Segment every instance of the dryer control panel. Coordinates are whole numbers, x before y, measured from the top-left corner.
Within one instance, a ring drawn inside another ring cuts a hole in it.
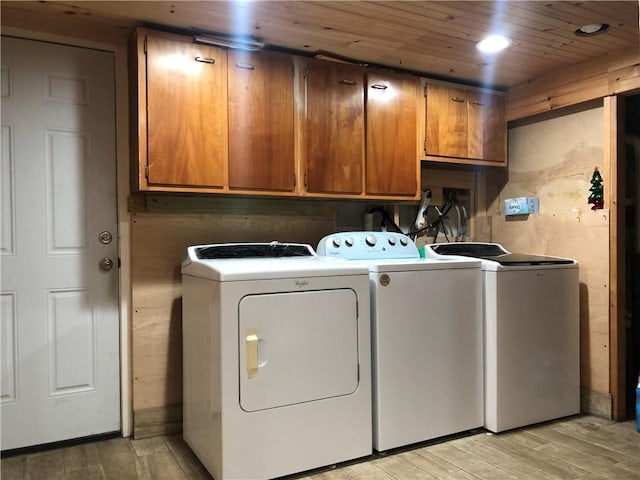
[[[335,233],[326,236],[318,243],[317,254],[321,256],[340,258],[350,260],[384,259],[420,258],[419,251],[411,239],[404,234],[392,232],[361,231]]]

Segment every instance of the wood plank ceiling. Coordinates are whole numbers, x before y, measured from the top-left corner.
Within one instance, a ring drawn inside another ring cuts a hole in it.
[[[150,25],[186,32],[245,35],[266,43],[269,48],[287,49],[310,55],[321,53],[366,63],[421,73],[428,76],[505,89],[565,66],[626,49],[633,49],[640,54],[639,40],[638,1],[278,1],[182,1],[166,2],[130,1],[106,1],[17,2],[2,0],[2,25],[22,26],[31,22],[52,23],[68,34],[83,36],[83,32],[111,40],[129,36],[135,25]],[[513,40],[512,46],[500,55],[481,55],[474,47],[477,41],[492,32],[504,33]],[[580,26],[593,23],[610,24],[609,32],[593,37],[578,37],[573,32]]]

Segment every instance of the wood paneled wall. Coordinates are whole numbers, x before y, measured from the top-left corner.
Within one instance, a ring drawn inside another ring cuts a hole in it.
[[[141,207],[139,198],[134,203],[131,218],[132,246],[132,345],[134,436],[139,437],[181,430],[182,369],[181,260],[188,245],[234,242],[267,242],[274,241],[311,243],[314,247],[321,237],[336,230],[334,207],[312,202],[244,201],[240,199],[231,200],[164,197],[149,197],[145,202],[155,204]]]
[[[596,99],[640,89],[640,52],[631,50],[620,51],[580,63],[529,81],[509,89],[507,107],[507,121],[523,118]]]
[[[603,166],[604,156],[604,109],[599,107],[514,128],[509,131],[509,170],[487,174],[487,214],[491,229],[491,240],[505,245],[508,250],[576,258],[580,265],[581,384],[587,393],[592,391],[609,396],[609,361],[610,349],[609,324],[609,204],[602,210],[592,211],[587,203],[592,173],[596,164],[600,167],[604,180],[608,180]],[[540,214],[506,218],[504,214],[504,200],[510,197],[535,196],[540,199]],[[608,406],[590,407],[593,413],[611,416],[610,400]]]
[[[597,277],[594,291],[587,290],[589,305],[581,305],[582,328],[582,372],[584,411],[621,419],[625,416],[624,371],[624,302],[619,301],[624,292],[619,287],[620,280],[624,281],[624,264],[620,259],[619,245],[620,175],[618,144],[620,132],[617,127],[619,121],[617,113],[620,95],[640,92],[640,50],[628,49],[577,64],[511,88],[508,93],[507,112],[508,121],[530,118],[540,119],[559,109],[557,115],[562,115],[577,106],[588,105],[593,99],[604,99],[604,109],[601,130],[592,132],[595,139],[603,138],[601,167],[604,181],[605,207],[600,220],[607,225],[600,225],[598,234],[587,234],[585,238],[608,238],[607,251],[602,244],[590,253],[591,263],[597,262],[599,266],[589,276],[590,281]],[[493,237],[506,235],[511,225],[488,213],[477,222],[490,231]],[[486,175],[487,192],[504,187],[511,181],[507,173]],[[591,310],[593,293],[601,291],[600,284],[608,289],[606,313],[602,306],[605,299],[596,293],[597,302],[601,307]],[[534,170],[544,154],[540,150],[546,144],[538,142],[538,155],[530,159],[527,168]],[[589,252],[578,236],[574,246],[579,251]],[[567,225],[567,235],[581,235],[582,231]],[[534,219],[530,224],[537,224],[538,220]],[[538,227],[546,229],[547,223]],[[585,324],[585,314],[589,319]]]

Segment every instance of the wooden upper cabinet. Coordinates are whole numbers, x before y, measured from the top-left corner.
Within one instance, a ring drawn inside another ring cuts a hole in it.
[[[496,92],[432,83],[426,83],[426,116],[425,153],[427,157],[442,157],[442,161],[456,162],[458,158],[465,163],[506,165],[506,121],[504,96]]]
[[[229,188],[234,189],[289,191],[295,190],[294,113],[294,78],[292,56],[283,54],[270,52],[249,52],[231,49],[228,53],[229,176]]]
[[[436,84],[427,84],[426,91],[426,142],[425,147],[427,155],[435,155],[451,157],[467,157],[467,124],[467,101],[466,90],[458,88]]]
[[[506,148],[507,143],[506,112],[504,96],[484,90],[482,91],[469,91],[469,100],[468,104],[469,112],[469,157],[498,162],[506,162],[507,153]]]
[[[417,171],[419,164],[419,158],[417,146],[417,127],[418,107],[420,99],[420,80],[416,77],[376,72],[367,73],[366,130],[367,145],[366,152],[366,194],[416,197],[418,190]]]
[[[308,60],[306,67],[306,123],[304,131],[306,139],[306,164],[305,187],[308,192],[343,194],[359,194],[363,192],[364,150],[364,71],[359,67],[351,65],[319,60]]]
[[[227,182],[227,125],[226,52],[218,48],[181,41],[147,32],[144,36],[146,75],[146,112],[139,112],[139,116],[146,115],[147,139],[146,177],[148,186],[223,187]]]

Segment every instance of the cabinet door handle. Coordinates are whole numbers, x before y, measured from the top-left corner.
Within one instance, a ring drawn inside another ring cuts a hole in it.
[[[345,80],[341,80],[339,83],[346,85],[357,85],[358,83],[357,81],[344,79]]]
[[[249,70],[253,70],[255,69],[254,65],[246,63],[240,63],[240,62],[235,65],[238,68]]]
[[[213,64],[215,63],[215,59],[208,57],[196,56],[195,59],[195,61],[203,63],[212,64]]]
[[[472,102],[474,105],[483,106],[486,104],[480,101],[475,100],[475,101]]]
[[[389,87],[387,85],[379,84],[375,84],[371,86],[371,88],[381,90],[385,90]]]
[[[455,102],[463,103],[465,100],[464,98],[458,97],[452,97],[451,100]]]

